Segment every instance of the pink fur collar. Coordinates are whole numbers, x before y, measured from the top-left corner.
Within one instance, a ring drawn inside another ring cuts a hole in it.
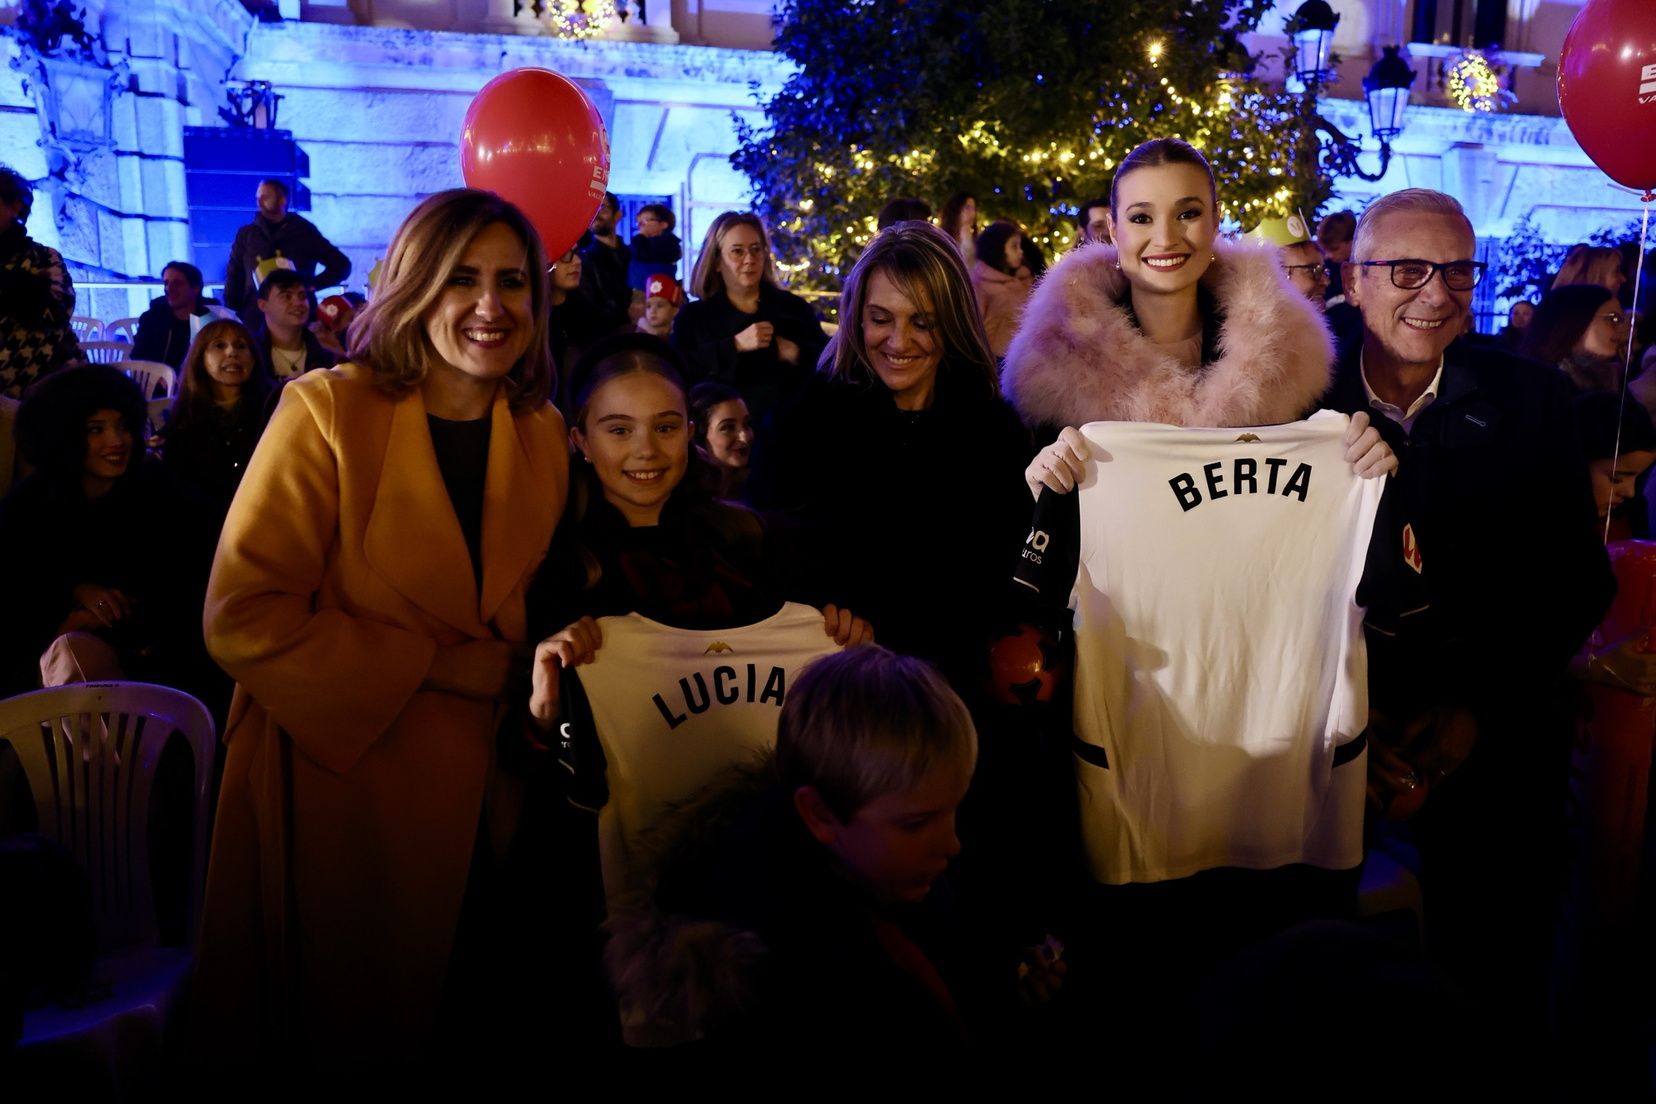
[[[1218,360],[1194,374],[1149,342],[1131,321],[1123,304],[1125,285],[1113,247],[1092,243],[1063,257],[1036,286],[1006,357],[1002,382],[1005,393],[1027,425],[1064,426],[1100,420],[1157,422],[1202,427],[1261,425],[1293,421],[1311,410],[1330,384],[1333,344],[1321,312],[1289,286],[1272,248],[1221,240],[1202,283],[1214,294],[1225,317],[1217,341]]]

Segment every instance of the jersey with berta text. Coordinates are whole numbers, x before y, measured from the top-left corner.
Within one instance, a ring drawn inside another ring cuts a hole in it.
[[[774,746],[780,710],[791,681],[808,662],[839,649],[825,632],[823,614],[808,606],[787,602],[774,616],[747,626],[698,631],[670,627],[636,614],[598,618],[602,642],[592,662],[575,667],[602,755],[585,759],[603,763],[605,795],[599,817],[599,840],[606,895],[613,900],[631,882],[630,848],[669,806],[689,798],[727,768]]]
[[[1366,771],[1367,675],[1361,609],[1355,601],[1385,480],[1358,478],[1344,457],[1347,416],[1324,410],[1303,421],[1265,428],[1193,429],[1142,423],[1094,423],[1081,427],[1092,455],[1076,495],[1043,494],[1016,578],[1048,601],[1067,598],[1075,614],[1075,754],[1084,847],[1094,879],[1111,884],[1168,880],[1219,867],[1266,869],[1300,863],[1345,870],[1361,863]]]

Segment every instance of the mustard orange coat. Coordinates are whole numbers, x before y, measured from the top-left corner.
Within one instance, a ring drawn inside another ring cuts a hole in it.
[[[279,1051],[326,1066],[417,1050],[427,1040],[447,967],[481,813],[497,781],[492,756],[500,704],[423,687],[437,647],[474,640],[525,641],[524,598],[565,502],[569,460],[562,419],[550,404],[514,416],[501,396],[493,404],[483,521],[481,594],[436,459],[419,390],[392,399],[373,387],[364,368],[347,366],[308,374],[288,386],[231,508],[218,549],[204,614],[208,647],[238,684],[225,736],[228,750],[209,868],[198,971],[198,999],[207,1047],[221,1058]]]

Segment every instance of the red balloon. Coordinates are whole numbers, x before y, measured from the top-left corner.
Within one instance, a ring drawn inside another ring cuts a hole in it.
[[[468,186],[493,191],[521,208],[539,232],[550,261],[561,256],[576,244],[603,200],[609,177],[609,143],[600,115],[585,93],[569,79],[547,69],[527,68],[506,72],[488,82],[473,99],[464,121],[460,144],[462,174]]]
[[[1656,4],[1649,0],[1589,0],[1573,21],[1560,52],[1557,81],[1560,107],[1571,132],[1594,163],[1618,183],[1647,192],[1656,189]]]

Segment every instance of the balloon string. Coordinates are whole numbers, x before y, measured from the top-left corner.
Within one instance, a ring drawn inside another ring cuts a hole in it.
[[[1626,350],[1623,363],[1617,426],[1612,459],[1611,477],[1613,482],[1619,461],[1622,429],[1631,377],[1632,360],[1635,343],[1634,326],[1630,320]],[[1656,201],[1656,193],[1647,191],[1642,198],[1643,206],[1638,263],[1635,268],[1631,315],[1635,315],[1639,305],[1645,262],[1652,203]],[[1611,521],[1610,511],[1606,513],[1604,543],[1608,544]]]

